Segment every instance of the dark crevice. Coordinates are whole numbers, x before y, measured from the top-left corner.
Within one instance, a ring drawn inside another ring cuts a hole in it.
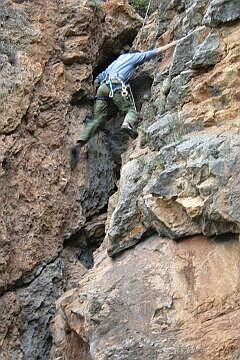
[[[210,236],[207,237],[209,241],[210,241],[216,244],[224,244],[228,242],[234,241],[238,241],[239,234],[238,234],[231,232],[225,232],[227,233],[218,234]],[[177,238],[171,238],[178,243],[191,239],[195,236],[201,236],[206,237],[206,234],[200,233],[199,234],[184,236]]]
[[[84,90],[82,89],[78,90],[80,91],[75,92],[72,96],[70,103],[73,106],[84,106],[88,105],[93,106],[94,97],[92,96]]]
[[[108,204],[107,204],[102,208],[97,212],[97,213],[86,218],[86,222],[92,221],[92,220],[96,218],[96,216],[98,216],[102,214],[106,214],[108,209]]]
[[[0,296],[1,296],[5,293],[11,291],[15,291],[19,289],[23,289],[29,287],[33,281],[34,281],[41,276],[41,275],[48,266],[55,262],[58,257],[59,257],[60,251],[59,252],[59,253],[53,258],[47,262],[43,263],[39,265],[36,265],[34,269],[24,274],[23,276],[12,283],[5,287],[1,287],[0,290]]]
[[[236,234],[231,232],[227,232],[227,233],[216,235],[209,237],[209,240],[217,244],[224,244],[231,241],[238,240],[239,234]]]
[[[89,217],[84,227],[71,236],[69,239],[64,242],[64,248],[70,248],[74,251],[76,258],[82,265],[88,269],[92,268],[94,264],[93,254],[96,249],[101,245],[104,239],[105,235],[105,223],[107,218],[107,214],[106,212],[107,208],[105,208],[105,211],[100,214]]]
[[[104,239],[105,235],[105,223],[96,225],[101,229],[99,235],[89,233],[89,224],[98,221],[98,216],[102,214],[107,214],[108,204],[105,204],[97,214],[91,208],[91,203],[89,209],[86,204],[85,214],[87,218],[85,226],[74,234],[64,243],[64,247],[70,248],[74,248],[75,255],[78,261],[88,269],[94,267],[94,251],[100,246]],[[119,115],[117,110],[111,102],[109,103],[108,120],[98,129],[105,134],[105,144],[107,152],[110,155],[112,163],[112,169],[115,179],[119,181],[122,165],[122,159],[121,155],[126,151],[129,145],[129,137],[120,130],[124,115],[122,114]],[[151,96],[151,88],[153,81],[152,76],[146,71],[134,78],[131,84],[138,112],[140,110],[144,102],[148,100]],[[94,70],[94,77],[101,71],[119,55],[116,51],[114,44],[109,42],[106,42],[100,52],[99,60]],[[90,101],[87,96],[83,91],[75,94],[72,98],[72,105],[82,106]],[[81,195],[81,202],[84,203],[89,197],[89,188]],[[118,190],[116,181],[114,187],[109,191],[108,198]],[[94,155],[94,150],[89,144],[88,154],[89,158]],[[129,47],[132,40],[126,39],[124,44],[129,43]],[[152,228],[146,234],[152,233]],[[140,240],[136,240],[135,244]],[[89,168],[89,173],[91,172]]]
[[[124,51],[129,51],[132,46],[132,44],[136,36],[138,31],[137,29],[130,31],[128,30],[124,31],[120,34],[118,38],[114,39],[107,39],[103,44],[99,52],[98,58],[97,58],[93,72],[93,78],[94,78],[101,72]]]
[[[136,76],[131,82],[131,86],[132,92],[134,97],[137,110],[140,111],[144,101],[149,101],[151,97],[151,89],[153,81],[153,77],[149,74],[147,72]]]

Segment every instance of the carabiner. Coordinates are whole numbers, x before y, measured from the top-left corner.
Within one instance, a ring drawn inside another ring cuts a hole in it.
[[[128,91],[126,86],[124,85],[122,85],[122,90],[121,95],[125,97],[128,96]]]

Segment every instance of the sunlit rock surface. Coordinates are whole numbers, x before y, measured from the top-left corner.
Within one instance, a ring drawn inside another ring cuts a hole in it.
[[[93,71],[107,64],[101,53],[107,43],[116,44],[110,55],[115,57],[124,45],[130,46],[141,24],[141,18],[128,5],[108,4],[104,9],[95,4],[71,0],[67,1],[8,1],[2,0],[0,6],[0,180],[1,192],[0,215],[0,290],[1,294],[0,337],[0,359],[47,359],[52,340],[49,328],[49,324],[55,310],[55,301],[64,291],[76,285],[88,268],[92,266],[92,254],[104,234],[104,228],[109,195],[115,190],[117,178],[116,173],[116,163],[108,141],[111,136],[101,130],[80,153],[77,168],[70,170],[70,149],[78,137],[84,123],[91,114]],[[111,124],[110,133],[114,130]]]
[[[80,283],[79,288],[65,294],[58,303],[54,326],[54,350],[50,359],[64,359],[63,354],[69,359],[113,359],[130,360],[147,359],[151,360],[166,359],[230,359],[239,357],[239,295],[239,242],[231,238],[224,241],[210,241],[203,237],[190,238],[178,243],[160,237],[151,237],[112,261],[105,253],[96,257],[96,265]],[[75,344],[82,345],[77,349]]]
[[[113,213],[109,215],[109,227],[107,235],[109,243],[109,254],[113,256],[133,243],[141,240],[147,230],[155,230],[161,235],[176,239],[187,236],[201,234],[209,236],[231,232],[239,234],[239,210],[237,193],[239,193],[239,158],[238,154],[239,142],[239,122],[240,118],[239,101],[240,78],[239,73],[240,60],[239,55],[239,43],[240,25],[234,21],[213,30],[209,27],[203,26],[198,22],[187,35],[182,37],[175,49],[166,53],[161,62],[152,64],[155,69],[153,74],[152,97],[142,108],[141,139],[133,144],[134,148],[126,155],[119,186],[118,196],[114,195],[115,205]],[[185,19],[188,13],[198,3],[196,2],[174,17],[171,23],[172,31],[163,34],[157,44],[166,37],[179,37],[179,22],[182,17],[182,34],[186,25]],[[209,9],[205,6],[198,15],[203,18]],[[166,11],[174,10],[169,6]],[[154,19],[158,23],[158,16]],[[155,27],[151,24],[153,32]],[[146,71],[151,71],[146,67]]]
[[[139,127],[139,137],[129,145],[129,149],[122,156],[123,164],[117,192],[109,199],[105,241],[95,254],[95,266],[80,282],[78,288],[66,293],[58,302],[56,317],[52,327],[54,337],[51,358],[62,357],[63,352],[69,360],[78,355],[84,359],[130,359],[157,359],[236,359],[240,358],[239,315],[239,213],[239,128],[240,120],[239,103],[240,79],[239,35],[240,31],[238,5],[235,1],[162,1],[157,12],[151,15],[141,34],[139,45],[141,49],[162,45],[174,39],[179,39],[178,46],[162,55],[161,59],[150,62],[139,69],[135,80],[151,79],[141,103],[141,123]],[[73,354],[75,342],[83,345]]]
[[[0,359],[85,360],[240,359],[239,314],[239,189],[240,52],[239,2],[234,0],[163,0],[138,34],[142,21],[125,0],[106,2],[99,6],[96,2],[62,1],[4,1],[0,4],[0,182],[1,186],[0,281],[1,296]],[[120,134],[121,117],[111,109],[109,120],[80,152],[78,165],[72,170],[70,166],[70,148],[91,116],[92,104],[92,81],[95,75],[105,67],[125,48],[137,47],[143,50],[162,45],[176,39],[180,40],[176,47],[139,68],[133,81],[133,90],[141,117],[138,140],[132,141]]]

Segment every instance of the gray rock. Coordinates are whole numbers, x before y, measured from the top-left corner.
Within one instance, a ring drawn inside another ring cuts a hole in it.
[[[171,77],[177,76],[177,75],[183,71],[188,69],[190,67],[193,56],[195,52],[196,46],[198,46],[198,37],[200,32],[204,31],[204,29],[200,29],[202,30],[196,30],[192,32],[188,35],[183,38],[177,45],[174,52],[173,58],[172,65],[170,69],[170,73]]]
[[[5,344],[0,349],[0,358],[5,359],[4,354],[7,350],[8,359],[22,359],[47,360],[52,343],[52,337],[49,328],[50,322],[55,312],[55,303],[57,299],[62,293],[61,285],[62,271],[62,260],[56,260],[56,261],[42,268],[35,278],[28,284],[16,290],[15,293],[7,293],[0,299],[1,305],[1,312],[0,316],[1,326],[8,336],[7,338],[11,345],[6,351]]]
[[[240,146],[238,134],[225,134],[220,137],[218,133],[209,135],[202,133],[184,135],[181,141],[168,143],[170,145],[163,146],[158,153],[152,153],[151,157],[142,157],[125,165],[121,179],[119,199],[110,222],[109,233],[110,242],[109,249],[116,254],[140,241],[147,234],[147,230],[152,231],[157,231],[159,235],[175,239],[187,236],[202,234],[209,236],[231,232],[240,234],[240,223],[236,214],[239,214],[240,210],[236,195],[239,190],[239,182],[231,180],[239,178],[239,167],[238,152],[236,144]],[[160,146],[163,140],[169,137],[169,126],[174,120],[174,114],[166,114],[148,128],[148,134],[154,147]]]
[[[177,122],[177,114],[172,113],[168,113],[156,118],[156,121],[150,126],[148,127],[146,131],[147,143],[150,149],[153,150],[158,150],[164,146],[168,143],[174,141],[174,130],[176,126]]]
[[[206,0],[192,0],[190,1],[185,1],[185,11],[183,14],[182,20],[181,21],[177,26],[175,30],[175,35],[179,38],[185,36],[195,29],[196,27],[201,25],[203,17],[206,11],[206,7],[210,1]]]
[[[183,0],[173,0],[171,4],[172,4],[173,9],[180,13],[184,11],[185,9],[185,1]]]
[[[239,0],[213,0],[208,8],[203,20],[204,23],[211,26],[217,26],[221,24],[222,23],[228,23],[240,19],[240,4]]]
[[[122,169],[120,184],[118,203],[112,215],[108,231],[109,246],[108,249],[109,255],[113,256],[119,252],[139,242],[144,235],[146,229],[140,226],[137,231],[134,231],[134,235],[129,237],[126,241],[121,241],[122,236],[132,231],[139,220],[139,211],[137,207],[137,202],[138,196],[150,176],[148,173],[143,171],[147,161],[143,160],[132,160],[125,165]]]
[[[188,83],[192,77],[193,71],[189,70],[185,71],[184,71],[180,74],[172,79],[170,91],[167,97],[165,109],[167,111],[172,111],[176,109],[176,107],[181,106],[182,104],[183,99],[188,92],[189,88]]]
[[[56,262],[46,267],[46,268],[25,290],[24,288],[17,291],[17,298],[21,304],[22,310],[22,315],[21,334],[24,351],[24,357],[27,358],[43,360],[47,358],[49,352],[51,347],[51,336],[49,328],[50,322],[55,311],[55,302],[62,292],[60,289],[62,273],[62,264],[58,259]]]
[[[239,182],[230,180],[238,178],[238,168],[239,164],[237,150],[230,153],[227,151],[237,139],[238,135],[210,136],[193,136],[189,139],[178,145],[171,145],[174,150],[171,154],[169,145],[167,153],[163,147],[161,154],[164,160],[165,170],[159,173],[157,177],[149,183],[143,192],[146,194],[142,201],[141,207],[149,223],[154,223],[157,231],[162,235],[168,236],[176,238],[181,237],[184,233],[190,235],[202,233],[208,236],[229,232],[235,232],[239,233],[240,230],[238,218],[232,214],[238,214],[240,210],[235,195],[231,196],[230,194],[239,192]],[[149,193],[153,194],[153,199],[149,198]],[[181,219],[178,218],[181,213]]]
[[[206,6],[208,2],[208,0],[195,0],[197,1],[190,2],[190,4],[182,21],[182,31],[186,34],[197,26],[201,24]]]
[[[171,150],[175,146],[183,141],[185,135],[193,132],[200,132],[203,128],[203,123],[194,123],[184,124],[184,115],[180,112],[169,112],[162,115],[156,116],[155,121],[146,129],[144,134],[145,144],[153,151],[157,151],[161,150],[161,153],[167,152],[170,147]],[[186,87],[186,92],[188,89]],[[174,98],[171,99],[174,101]]]
[[[158,27],[157,36],[161,36],[167,29],[172,19],[171,12],[169,8],[169,0],[164,0],[160,2],[158,8],[158,15],[159,13],[158,20],[159,18]]]
[[[194,54],[191,66],[194,69],[203,67],[204,68],[206,67],[215,65],[220,59],[220,54],[219,47],[220,43],[218,34],[211,34],[206,38],[202,44],[198,46]]]

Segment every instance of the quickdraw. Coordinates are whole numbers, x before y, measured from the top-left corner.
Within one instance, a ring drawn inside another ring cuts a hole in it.
[[[121,95],[125,97],[126,96],[128,96],[128,90],[126,85],[124,84],[122,84],[122,88]]]

